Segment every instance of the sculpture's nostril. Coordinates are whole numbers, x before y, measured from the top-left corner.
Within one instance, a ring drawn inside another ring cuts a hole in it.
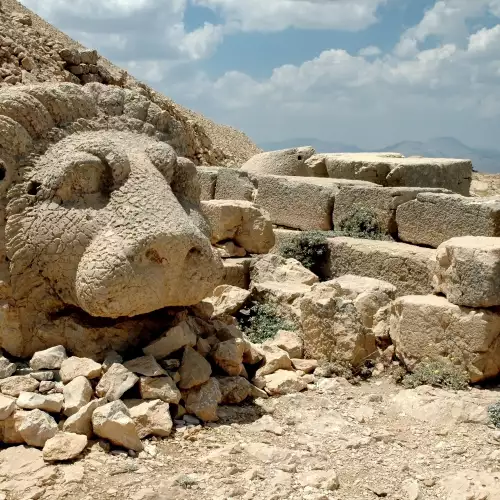
[[[148,249],[146,253],[146,258],[152,262],[159,264],[161,264],[162,260],[160,256],[156,250],[154,249]]]

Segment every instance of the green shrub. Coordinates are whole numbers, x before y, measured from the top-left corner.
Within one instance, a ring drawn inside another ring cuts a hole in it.
[[[274,338],[279,330],[295,331],[297,327],[294,323],[279,316],[274,306],[270,304],[253,303],[249,309],[240,311],[238,319],[241,330],[247,335],[251,342],[260,344],[269,339]]]
[[[346,236],[364,239],[383,240],[390,239],[381,229],[378,221],[374,213],[367,209],[363,208],[354,208],[338,225],[338,229],[336,226],[336,235],[341,236],[341,235]]]
[[[283,243],[280,247],[279,252],[285,258],[293,258],[299,261],[302,265],[316,274],[320,274],[328,252],[327,238],[332,236],[332,232],[311,231],[301,233],[288,241]]]
[[[411,374],[404,376],[401,383],[408,388],[414,388],[421,385],[429,385],[442,388],[457,390],[465,390],[468,386],[469,382],[469,378],[466,372],[460,367],[454,365],[450,362],[442,361],[431,361],[420,363]]]
[[[496,426],[494,427],[500,428],[500,402],[497,402],[497,403],[490,405],[488,409],[488,413],[491,423]]]

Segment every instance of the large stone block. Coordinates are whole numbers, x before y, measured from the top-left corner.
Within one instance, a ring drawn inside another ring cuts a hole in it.
[[[247,172],[237,169],[225,168],[221,168],[218,172],[214,198],[224,200],[243,200],[252,201],[253,199],[254,185],[250,180]]]
[[[487,236],[496,237],[500,236],[500,198],[472,198],[454,194],[419,193],[415,200],[399,205],[396,214],[396,220],[399,238],[404,241],[415,244],[428,245],[436,248],[445,241],[455,237],[466,236]]]
[[[445,294],[449,301],[455,304],[472,307],[491,307],[500,305],[500,238],[467,236],[450,239],[439,246],[436,253],[436,267],[433,281],[436,292]]]
[[[411,370],[422,361],[448,359],[466,369],[472,383],[498,375],[500,371],[500,315],[497,311],[482,309],[472,309],[452,304],[446,298],[430,295],[424,296],[407,296],[396,299],[391,308],[390,335],[396,349],[396,353]]]
[[[340,229],[341,223],[345,220],[357,209],[363,209],[373,213],[377,220],[381,231],[387,234],[397,235],[398,227],[396,221],[396,211],[399,206],[415,199],[420,192],[430,190],[440,192],[452,192],[440,189],[404,187],[393,188],[374,186],[343,186],[335,198],[335,204],[333,216],[335,229]]]
[[[281,150],[266,152],[255,155],[242,166],[241,170],[247,172],[257,174],[267,174],[287,176],[301,176],[308,175],[305,162],[316,152],[312,147],[300,147]]]
[[[370,186],[368,183],[337,179],[337,180],[322,178],[264,175],[259,175],[255,177],[258,187],[255,202],[269,213],[273,224],[303,230],[331,230],[333,225],[332,219],[335,197],[342,185],[356,184]]]
[[[327,277],[333,278],[351,274],[379,279],[389,282],[397,288],[397,296],[412,294],[428,294],[433,292],[432,279],[435,263],[435,250],[391,241],[379,241],[367,240],[344,237],[328,238],[329,254],[324,272]]]
[[[332,178],[355,179],[364,180],[391,187],[427,187],[444,188],[463,195],[469,195],[470,186],[472,177],[472,164],[470,160],[454,159],[414,158],[387,158],[370,155],[343,155],[335,157],[330,156],[325,160],[328,176]]]
[[[198,180],[201,188],[200,200],[204,201],[211,200],[215,198],[215,193],[218,175],[219,171],[222,167],[210,167],[196,166]]]
[[[223,277],[221,283],[238,287],[244,289],[248,289],[250,284],[250,264],[252,259],[247,257],[248,258],[235,258],[223,259]]]

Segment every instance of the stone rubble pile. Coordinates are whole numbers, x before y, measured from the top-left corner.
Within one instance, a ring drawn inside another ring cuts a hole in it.
[[[195,308],[197,315],[184,311],[177,314],[174,325],[160,337],[145,347],[142,354],[125,361],[117,352],[110,352],[102,364],[87,358],[69,356],[63,346],[57,346],[35,353],[29,363],[15,362],[0,356],[0,441],[7,445],[22,444],[42,448],[45,461],[73,460],[81,454],[91,439],[104,439],[116,446],[139,452],[144,448],[141,440],[149,436],[168,437],[175,426],[218,421],[217,405],[238,404],[249,398],[260,398],[304,390],[314,379],[312,373],[318,362],[303,360],[303,342],[296,333],[283,331],[274,339],[261,346],[252,344],[238,328],[228,313],[237,310],[245,301],[245,290],[235,297],[226,286],[226,299],[212,305],[208,300]]]

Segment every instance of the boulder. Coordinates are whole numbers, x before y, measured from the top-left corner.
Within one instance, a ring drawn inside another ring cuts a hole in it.
[[[150,436],[168,437],[171,433],[173,425],[169,410],[169,404],[158,400],[142,401],[144,400],[125,400],[124,402],[129,410],[131,417],[135,424],[139,438],[143,439]]]
[[[212,355],[216,364],[229,375],[234,376],[240,375],[244,369],[243,362],[243,357],[246,350],[246,341],[236,338],[220,342],[217,346]]]
[[[223,260],[223,276],[220,284],[225,284],[235,286],[242,289],[248,289],[250,281],[249,270],[251,258],[232,258]]]
[[[214,196],[214,199],[221,200],[240,200],[253,201],[253,196],[254,186],[249,178],[248,173],[240,169],[226,168],[220,168],[218,173]]]
[[[427,294],[433,292],[432,280],[435,264],[435,250],[391,241],[377,241],[343,237],[328,238],[329,255],[324,271],[327,278],[335,278],[349,274],[379,279],[390,283],[396,287],[398,296],[413,294]]]
[[[0,421],[3,421],[10,417],[16,408],[16,400],[8,396],[0,395]]]
[[[401,240],[413,244],[426,245],[436,248],[444,242],[454,237],[469,236],[479,236],[496,237],[500,236],[500,200],[496,198],[472,198],[455,194],[421,193],[413,201],[402,204],[398,207],[396,214],[396,220],[398,228],[398,235]]]
[[[292,370],[292,366],[290,358],[287,352],[274,345],[264,345],[260,348],[264,356],[264,365],[256,371],[256,377],[259,378],[273,373],[279,370]]]
[[[217,379],[222,397],[221,404],[238,404],[251,397],[257,398],[258,397],[267,397],[267,394],[251,384],[248,380],[239,376],[234,377],[218,377]]]
[[[96,387],[96,395],[101,398],[105,398],[109,401],[114,401],[120,399],[125,392],[129,390],[139,381],[139,377],[129,370],[123,365],[115,363],[109,369],[102,377]]]
[[[45,350],[36,352],[30,361],[30,367],[34,370],[53,370],[60,369],[63,361],[67,359],[67,355],[64,346],[60,345],[58,346],[52,347]]]
[[[91,401],[81,408],[64,422],[63,429],[66,432],[86,435],[88,438],[92,437],[93,430],[92,429],[92,415],[96,409],[108,403],[107,399],[104,398]]]
[[[55,436],[47,440],[43,448],[43,456],[44,460],[49,462],[56,461],[66,461],[75,459],[81,454],[87,445],[88,440],[86,436],[77,434],[62,432],[58,432]]]
[[[250,291],[229,285],[221,285],[214,289],[213,294],[208,299],[213,305],[214,310],[213,315],[214,317],[226,315],[232,315],[238,312],[244,305],[250,296]]]
[[[170,329],[161,337],[144,348],[143,351],[145,355],[151,355],[158,359],[165,358],[174,352],[186,346],[194,347],[197,341],[197,337],[190,324],[186,321],[182,321],[182,322]]]
[[[309,359],[298,359],[292,358],[291,360],[293,368],[296,370],[300,370],[306,374],[313,373],[318,366],[319,364],[317,360]]]
[[[240,167],[242,171],[252,174],[269,174],[283,176],[308,176],[308,170],[306,166],[306,162],[316,151],[311,147],[300,147],[261,153],[254,156]]]
[[[250,268],[250,278],[252,284],[267,282],[272,282],[287,283],[291,282],[306,285],[311,285],[319,281],[319,277],[303,266],[298,260],[292,258],[286,259],[278,254],[268,254],[251,260]]]
[[[154,356],[150,355],[146,356],[143,356],[123,363],[123,366],[130,371],[136,374],[151,377],[160,376],[166,374],[165,370],[158,364]]]
[[[93,432],[100,437],[108,440],[114,444],[129,449],[136,451],[141,451],[143,447],[137,432],[135,424],[131,417],[129,409],[122,401],[118,400],[104,405],[98,408],[93,412],[92,419]]]
[[[451,239],[441,244],[437,249],[435,274],[433,280],[436,293],[442,293],[454,304],[472,307],[491,307],[500,305],[500,238],[491,237],[465,236]]]
[[[17,376],[13,376],[0,380],[0,390],[2,394],[15,397],[19,396],[21,392],[32,392],[36,391],[40,383],[35,379],[28,375],[19,375]]]
[[[282,395],[300,392],[307,388],[307,382],[302,379],[302,377],[295,372],[284,370],[279,370],[274,373],[265,376],[265,390],[271,395]]]
[[[197,175],[201,190],[200,199],[202,201],[213,200],[215,196],[216,185],[219,172],[222,168],[218,167],[211,168],[203,166],[196,166]]]
[[[0,379],[4,379],[11,376],[16,372],[17,366],[17,365],[6,358],[2,356],[0,356]]]
[[[213,200],[201,202],[201,208],[210,225],[212,237],[211,238],[213,244],[228,240],[232,240],[248,252],[257,254],[266,253],[273,247],[275,242],[271,220],[266,212],[249,201],[235,200]]]
[[[212,377],[209,381],[202,385],[192,389],[187,392],[184,397],[186,411],[191,414],[193,414],[201,420],[207,422],[218,420],[217,413],[217,407],[223,398],[219,386],[218,381]]]
[[[404,187],[386,188],[378,186],[343,186],[335,198],[335,205],[333,215],[335,230],[341,230],[344,221],[348,220],[356,209],[361,209],[370,212],[377,220],[380,231],[383,233],[398,236],[398,226],[396,218],[396,210],[402,205],[415,199],[420,193],[430,191],[441,193],[452,192],[442,189]]]
[[[44,395],[36,393],[26,392],[21,392],[16,401],[17,407],[28,410],[39,409],[51,413],[60,413],[63,407],[64,399],[63,394],[54,394]]]
[[[167,403],[178,404],[181,398],[181,394],[177,388],[175,383],[170,376],[166,376],[162,377],[158,377],[154,378],[150,377],[141,377],[139,382],[140,394],[143,399],[158,399]]]
[[[428,360],[447,360],[460,365],[468,372],[471,382],[477,382],[500,374],[500,314],[492,310],[461,307],[451,303],[445,298],[432,295],[425,296],[407,296],[396,299],[391,306],[390,336],[395,346],[397,355],[411,371],[421,362]]]
[[[208,381],[212,372],[211,364],[200,354],[188,345],[184,350],[182,361],[179,371],[180,381],[178,385],[181,390],[185,390],[202,384]]]
[[[301,303],[301,323],[303,335],[305,357],[319,360],[338,361],[347,362],[355,367],[360,365],[376,353],[375,337],[372,330],[374,316],[380,308],[388,305],[395,294],[395,288],[388,283],[378,280],[353,276],[346,276],[339,279],[314,285],[309,293],[305,295]]]
[[[287,352],[290,358],[297,358],[299,359],[303,357],[303,341],[301,337],[295,332],[290,331],[280,330],[274,338],[269,340],[263,344],[277,347]]]
[[[89,403],[93,395],[93,389],[88,379],[82,376],[79,376],[74,379],[66,385],[65,385],[63,390],[64,402],[64,413],[66,416],[70,416],[78,412],[81,408]]]
[[[26,444],[39,448],[43,448],[47,440],[53,437],[58,431],[58,426],[55,420],[49,415],[43,411],[36,409],[28,412],[24,412],[18,426],[18,431]]]
[[[85,377],[88,379],[100,378],[102,365],[88,358],[72,357],[64,360],[61,364],[60,376],[63,383],[67,383],[79,376]]]

